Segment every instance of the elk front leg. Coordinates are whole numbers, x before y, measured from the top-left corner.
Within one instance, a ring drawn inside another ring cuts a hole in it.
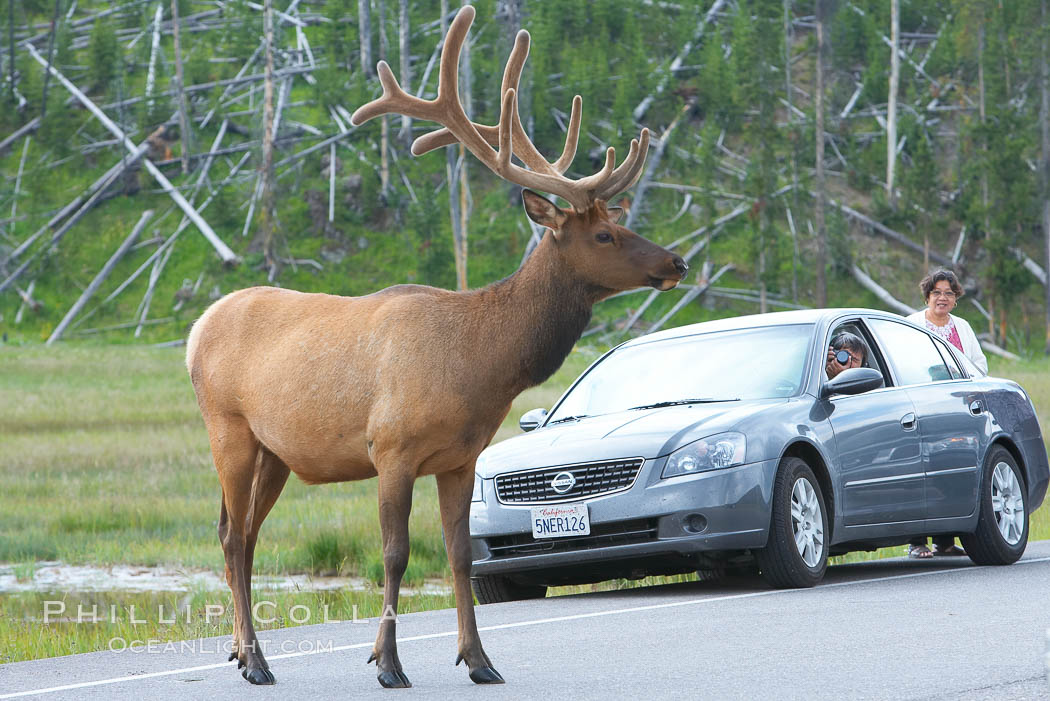
[[[379,465],[379,509],[385,576],[383,613],[380,621],[379,630],[372,654],[368,661],[377,663],[377,677],[380,684],[387,688],[407,688],[413,686],[404,673],[396,650],[396,617],[400,584],[408,562],[410,548],[408,527],[414,479],[414,470],[398,470],[403,466],[395,462],[385,470]]]
[[[495,669],[483,649],[477,627],[470,581],[471,553],[469,527],[469,514],[474,475],[473,465],[436,475],[440,508],[446,548],[453,577],[459,631],[457,665],[462,659],[467,662],[470,679],[478,684],[504,683],[504,679]]]

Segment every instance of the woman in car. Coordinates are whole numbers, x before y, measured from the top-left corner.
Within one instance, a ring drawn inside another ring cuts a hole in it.
[[[927,308],[907,316],[908,320],[938,335],[959,350],[984,374],[988,369],[987,361],[974,332],[967,321],[950,313],[965,292],[952,271],[942,269],[928,275],[921,280],[920,286]],[[925,537],[913,539],[909,547],[909,557],[923,559],[936,555],[957,556],[965,555],[965,551],[954,545],[954,537],[949,534],[933,537],[934,549],[930,550]]]

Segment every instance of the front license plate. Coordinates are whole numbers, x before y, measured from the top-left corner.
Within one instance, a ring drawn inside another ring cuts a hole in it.
[[[533,537],[537,539],[544,538],[553,538],[590,535],[590,526],[588,508],[584,503],[575,505],[561,505],[538,507],[531,508]]]

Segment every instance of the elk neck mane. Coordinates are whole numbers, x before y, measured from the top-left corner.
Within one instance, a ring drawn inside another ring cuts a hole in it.
[[[488,316],[487,323],[492,328],[490,355],[504,359],[506,369],[517,374],[518,391],[540,384],[551,376],[561,365],[583,333],[590,319],[593,304],[608,292],[582,281],[563,258],[549,229],[519,269],[508,277],[469,293],[475,295]]]

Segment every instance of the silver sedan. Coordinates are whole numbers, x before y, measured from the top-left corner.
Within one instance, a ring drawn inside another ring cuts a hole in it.
[[[1019,559],[1027,543],[1029,514],[1042,503],[1050,478],[1045,447],[1032,402],[1016,382],[984,376],[949,344],[898,316],[863,308],[779,313],[715,321],[675,329],[628,341],[597,360],[550,409],[532,410],[520,422],[526,434],[489,447],[478,459],[471,517],[474,589],[481,603],[543,596],[548,586],[697,571],[704,577],[757,569],[776,587],[812,586],[822,578],[830,555],[902,544],[918,536],[957,534],[970,558],[979,564],[1009,564]],[[852,336],[847,355],[836,352],[834,341]]]

